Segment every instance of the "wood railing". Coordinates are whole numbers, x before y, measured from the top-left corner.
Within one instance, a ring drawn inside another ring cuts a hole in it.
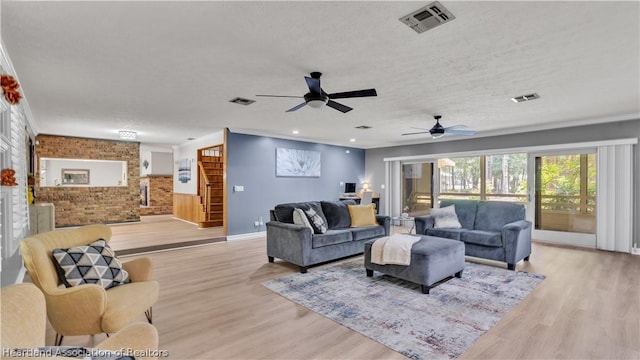
[[[205,221],[210,221],[211,196],[211,183],[206,172],[202,161],[198,161],[198,165],[200,177],[199,186],[200,186],[199,193],[202,199],[203,204],[202,204],[205,215]]]

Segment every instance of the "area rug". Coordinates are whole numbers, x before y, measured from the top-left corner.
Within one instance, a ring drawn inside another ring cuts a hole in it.
[[[501,268],[467,262],[461,279],[453,278],[434,287],[429,295],[422,294],[419,285],[414,284],[375,272],[374,277],[366,277],[362,258],[337,264],[313,268],[306,274],[295,274],[264,282],[264,286],[286,298],[366,336],[412,359],[455,359],[496,323],[511,309],[523,299],[543,280],[544,276],[532,273],[511,271]]]

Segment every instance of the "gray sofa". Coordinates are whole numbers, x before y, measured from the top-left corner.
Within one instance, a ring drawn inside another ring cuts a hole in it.
[[[528,261],[531,253],[531,222],[525,219],[525,210],[523,205],[513,203],[496,201],[456,200],[442,200],[440,204],[441,208],[454,205],[457,216],[462,228],[458,229],[450,228],[434,228],[434,218],[430,216],[415,217],[416,233],[463,241],[465,245],[465,255],[475,257],[506,262],[508,270],[515,270],[515,264],[521,260]]]
[[[376,215],[378,225],[350,228],[351,221],[347,205],[355,205],[355,200],[344,200],[340,201],[319,201],[279,204],[271,211],[271,221],[266,224],[267,232],[267,254],[269,262],[273,262],[275,257],[299,266],[300,272],[305,273],[309,266],[341,258],[363,253],[365,242],[370,240],[389,235],[390,223],[390,218],[386,216]],[[297,225],[293,223],[293,212],[296,207],[305,210],[312,208],[325,219],[329,230],[324,234],[314,234],[311,229],[303,225]]]

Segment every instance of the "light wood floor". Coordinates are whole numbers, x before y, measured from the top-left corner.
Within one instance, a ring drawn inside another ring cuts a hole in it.
[[[380,344],[289,301],[260,285],[262,281],[297,272],[297,268],[284,262],[267,263],[264,239],[226,242],[149,254],[155,262],[155,277],[161,284],[160,300],[154,307],[154,324],[160,333],[160,348],[168,350],[172,359],[399,359],[404,357]],[[535,243],[530,263],[518,263],[517,270],[544,274],[547,278],[526,298],[464,353],[462,359],[640,359],[640,257],[624,254],[559,247]],[[102,341],[105,335],[96,335],[94,340],[88,336],[65,338],[65,345],[91,345],[91,341]],[[48,331],[48,345],[53,342],[53,332]]]
[[[116,251],[160,246],[171,244],[187,243],[207,239],[211,239],[224,237],[223,227],[199,228],[198,225],[182,221],[175,218],[171,215],[153,215],[151,216],[142,216],[140,223],[131,223],[110,225],[112,232],[112,238],[109,245]]]

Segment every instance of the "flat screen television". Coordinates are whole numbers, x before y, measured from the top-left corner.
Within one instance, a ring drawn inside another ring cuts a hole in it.
[[[345,183],[345,187],[344,192],[347,193],[355,193],[356,191],[356,183]]]

